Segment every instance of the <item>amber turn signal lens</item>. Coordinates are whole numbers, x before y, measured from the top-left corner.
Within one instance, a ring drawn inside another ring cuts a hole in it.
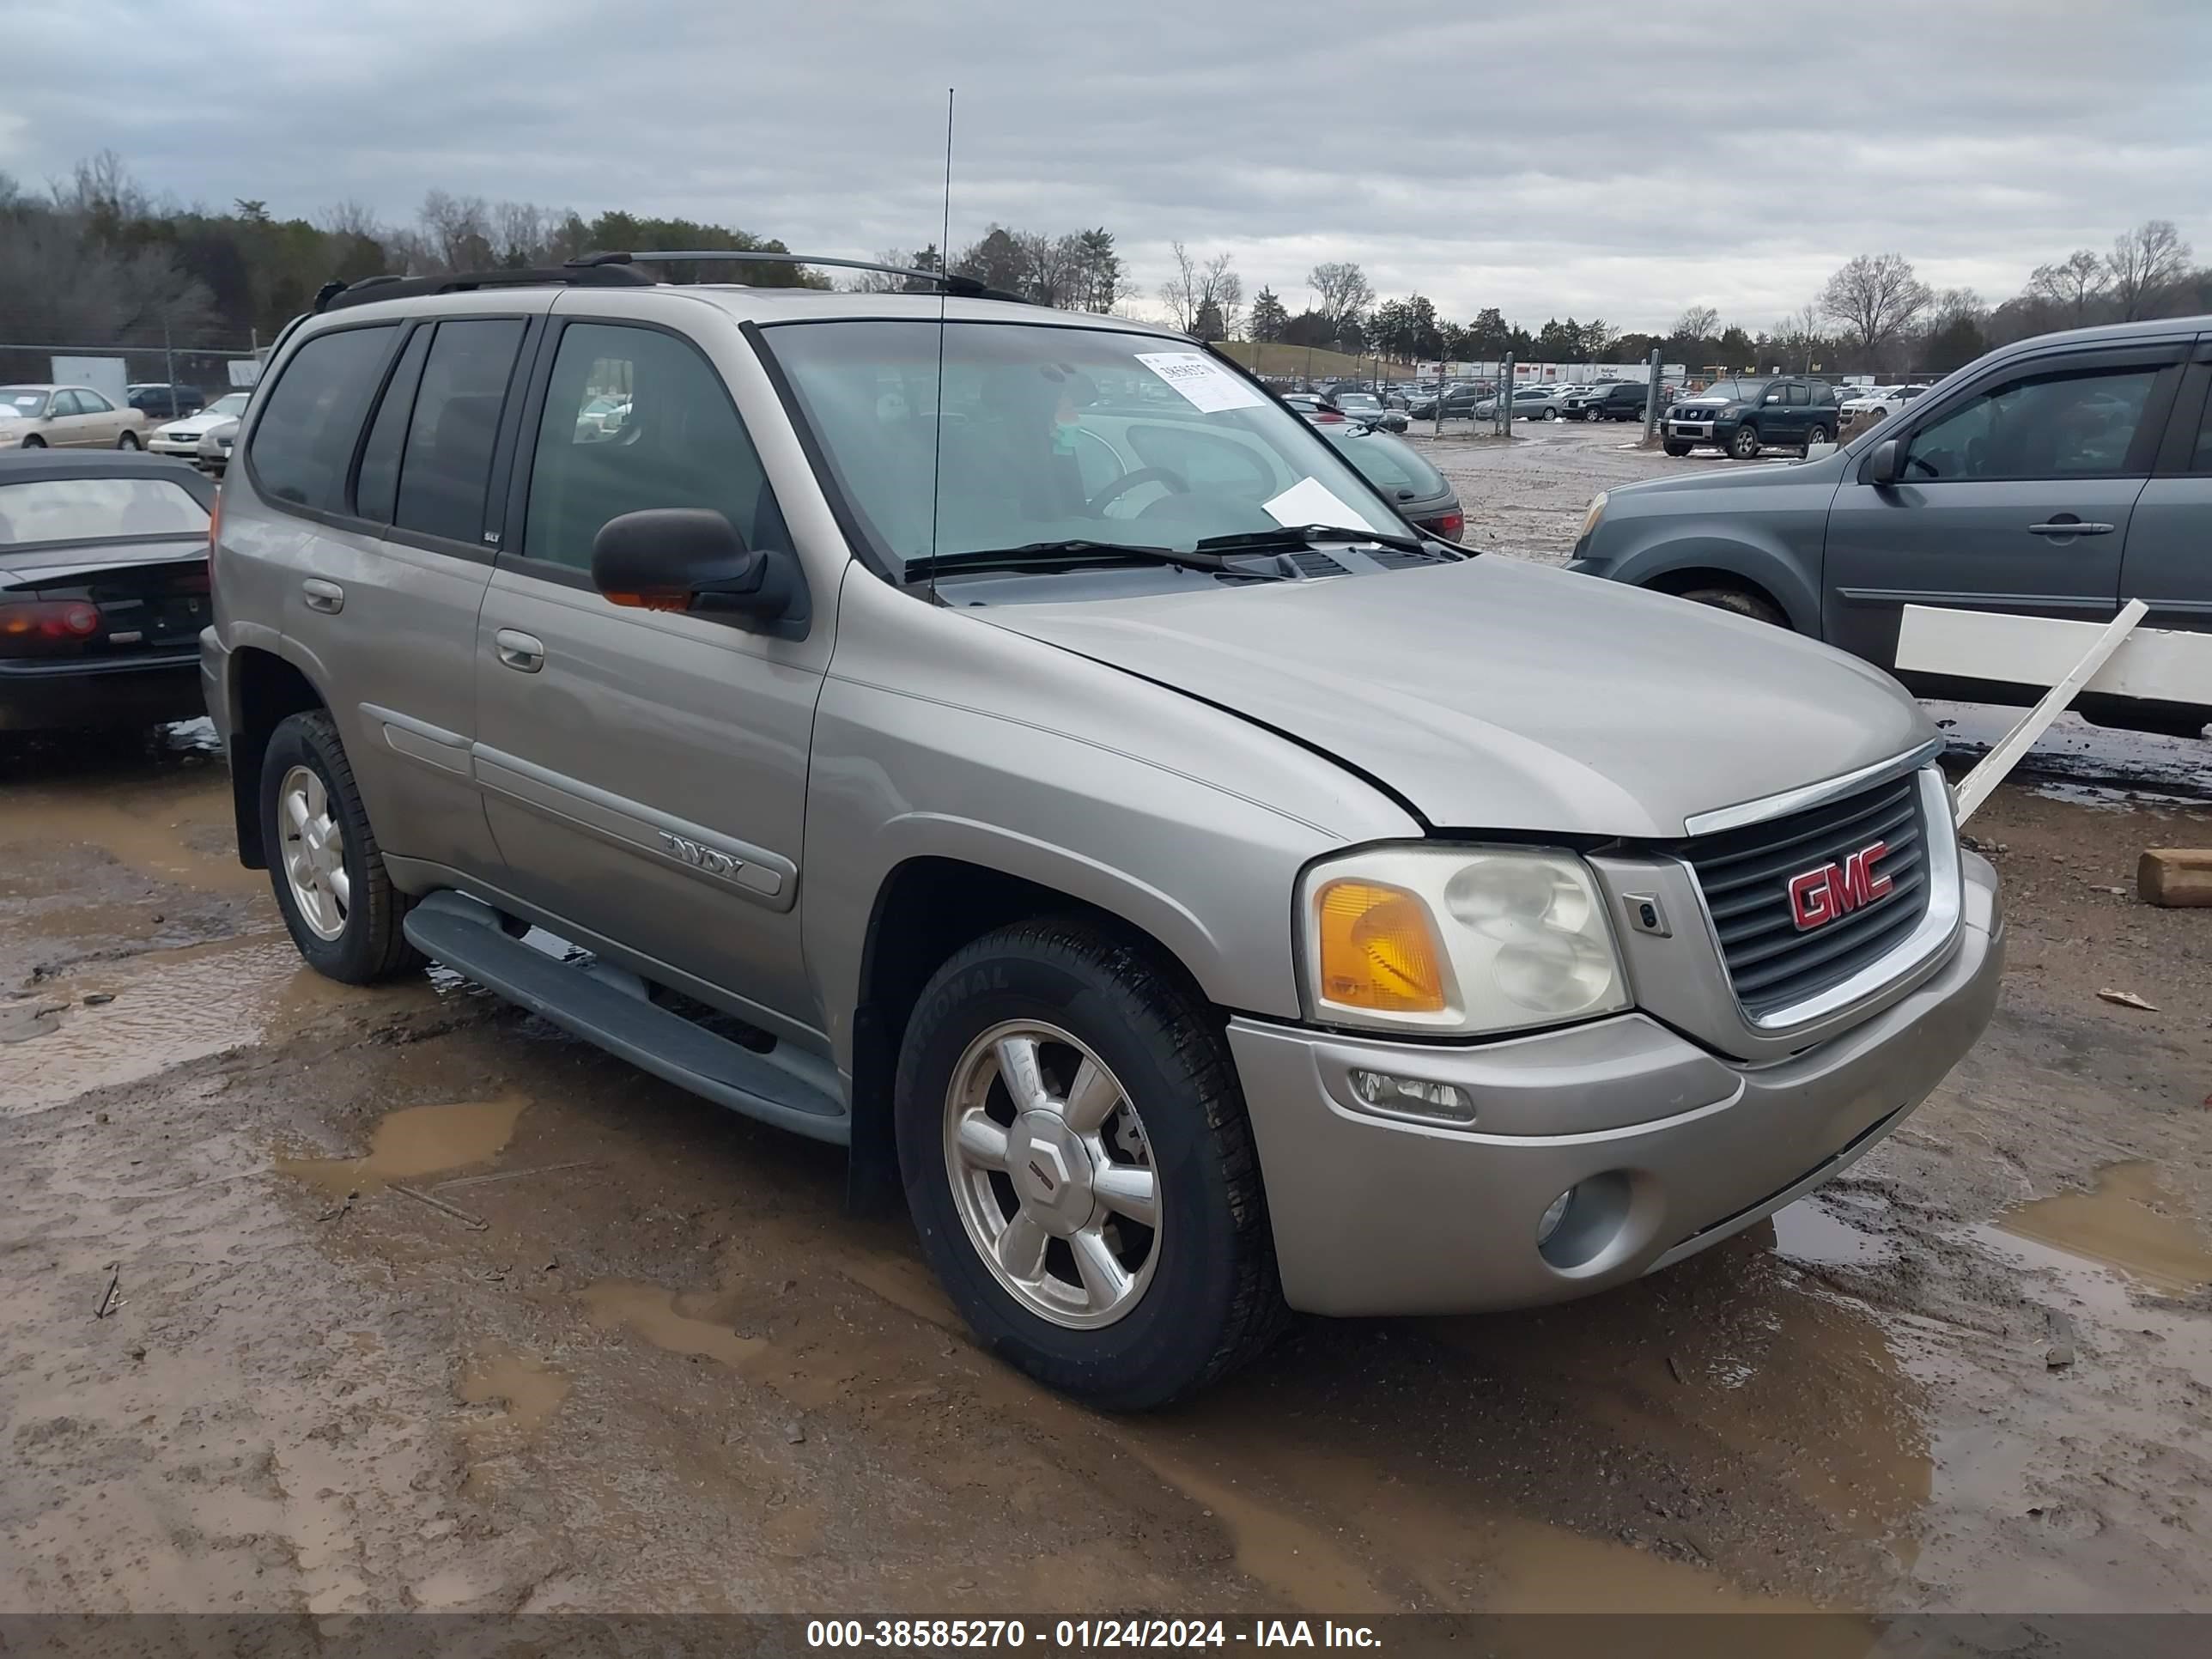
[[[1446,1008],[1441,950],[1426,905],[1405,889],[1372,882],[1343,879],[1329,882],[1319,890],[1316,902],[1319,945],[1319,993],[1325,1000],[1347,1007],[1385,1012],[1441,1012]]]

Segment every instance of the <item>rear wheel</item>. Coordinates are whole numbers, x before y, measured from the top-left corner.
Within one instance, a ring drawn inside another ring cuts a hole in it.
[[[1559,419],[1559,412],[1556,406],[1547,406],[1541,412],[1541,418],[1547,422],[1553,422]]]
[[[1685,591],[1679,596],[1695,603],[1729,611],[1751,619],[1779,627],[1789,627],[1787,617],[1779,608],[1764,596],[1742,589],[1731,587],[1705,587]]]
[[[1815,423],[1808,429],[1805,442],[1805,454],[1809,458],[1812,449],[1815,447],[1826,444],[1829,441],[1828,429],[1822,424]]]
[[[1729,446],[1730,453],[1739,459],[1747,460],[1757,458],[1761,447],[1759,435],[1755,427],[1747,424],[1739,428]]]
[[[925,1255],[984,1346],[1042,1382],[1110,1409],[1139,1410],[1161,1406],[1223,1376],[1261,1352],[1286,1322],[1249,1121],[1218,1019],[1171,969],[1146,948],[1078,919],[1023,921],[979,939],[945,963],[921,994],[901,1048],[895,1107],[901,1171]]]
[[[135,432],[126,430],[118,435],[116,445],[118,450],[129,451],[139,451],[143,447],[141,441]]]
[[[315,710],[289,716],[276,727],[264,754],[260,793],[263,832],[272,887],[292,939],[305,960],[324,975],[346,983],[368,984],[419,969],[424,959],[404,938],[401,924],[411,901],[391,883],[333,720],[325,711]]]

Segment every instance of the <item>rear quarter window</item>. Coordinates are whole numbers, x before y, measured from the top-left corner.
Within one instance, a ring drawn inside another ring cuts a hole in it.
[[[380,325],[320,333],[306,341],[286,363],[254,428],[246,458],[252,479],[262,493],[273,500],[332,513],[344,513],[347,474],[363,417],[378,389],[382,367],[396,335],[397,325]]]

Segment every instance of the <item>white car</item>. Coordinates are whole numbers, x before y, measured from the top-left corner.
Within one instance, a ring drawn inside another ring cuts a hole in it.
[[[1862,427],[1887,417],[1929,389],[1923,383],[1901,386],[1869,388],[1861,394],[1849,398],[1840,406],[1842,413]]]
[[[152,453],[190,459],[198,456],[202,441],[215,428],[238,417],[244,412],[251,394],[246,390],[232,391],[192,415],[163,423],[147,436],[146,447]]]
[[[0,385],[0,448],[90,447],[143,448],[146,416],[141,410],[115,405],[103,394],[89,387],[40,383]]]

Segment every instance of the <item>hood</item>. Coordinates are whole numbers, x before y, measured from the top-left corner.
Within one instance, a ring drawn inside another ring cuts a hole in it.
[[[1108,601],[990,606],[970,615],[1195,696],[1322,750],[1389,787],[1436,828],[1650,838],[1681,836],[1687,817],[1849,773],[1905,752],[1935,735],[1918,704],[1881,672],[1814,642],[1726,612],[1570,573],[1489,555],[1464,563],[1358,577]]]

